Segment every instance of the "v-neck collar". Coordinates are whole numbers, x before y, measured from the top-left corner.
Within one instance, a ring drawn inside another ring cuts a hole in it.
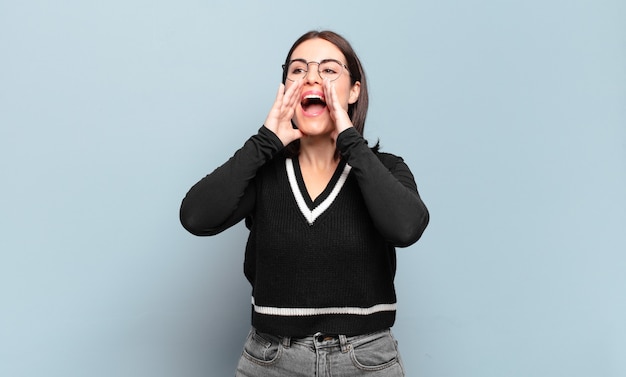
[[[329,182],[325,188],[315,200],[312,200],[306,188],[299,163],[297,158],[292,159],[288,158],[286,161],[286,166],[287,174],[290,186],[299,208],[309,224],[313,224],[316,219],[324,212],[328,209],[339,193],[345,182],[352,167],[346,163],[345,160],[341,160]]]

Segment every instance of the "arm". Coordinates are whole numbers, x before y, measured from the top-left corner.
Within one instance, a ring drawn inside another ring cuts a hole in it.
[[[232,158],[193,186],[187,194],[181,205],[179,217],[183,227],[193,234],[198,235],[214,235],[237,223],[249,214],[254,207],[255,200],[254,179],[259,168],[286,145],[302,136],[300,131],[293,128],[291,122],[298,100],[298,94],[303,82],[299,81],[286,90],[284,84],[280,85],[273,105],[264,123],[257,135],[253,136],[236,152]]]
[[[375,226],[386,239],[395,246],[404,247],[415,243],[421,236],[429,222],[429,212],[420,197],[413,176],[408,167],[401,158],[390,155],[382,155],[384,162],[368,147],[366,142],[360,134],[354,128],[350,127],[339,134],[337,144],[341,154],[352,168]]]
[[[254,206],[255,198],[254,186],[253,182],[258,169],[284,147],[281,142],[268,128],[261,127],[257,135],[252,136],[228,161],[194,185],[183,199],[180,210],[180,220],[184,228],[195,235],[214,235],[237,223],[250,213]]]

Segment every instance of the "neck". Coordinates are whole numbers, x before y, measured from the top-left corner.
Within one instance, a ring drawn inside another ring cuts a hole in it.
[[[304,163],[310,166],[320,168],[320,169],[333,168],[337,165],[339,158],[336,153],[336,140],[326,135],[324,136],[306,136],[300,139],[300,148],[299,159],[301,164]]]

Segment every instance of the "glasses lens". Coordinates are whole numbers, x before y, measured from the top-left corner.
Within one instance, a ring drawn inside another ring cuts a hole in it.
[[[320,76],[325,79],[332,81],[337,79],[341,75],[343,68],[341,64],[336,61],[328,60],[330,61],[325,61],[320,64],[319,67]]]
[[[294,81],[304,78],[306,75],[308,67],[306,63],[301,61],[293,61],[288,65],[287,70],[287,78]]]

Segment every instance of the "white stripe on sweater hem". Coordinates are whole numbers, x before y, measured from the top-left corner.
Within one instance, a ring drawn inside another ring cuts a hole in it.
[[[283,308],[259,306],[255,304],[254,297],[252,297],[252,304],[254,307],[254,311],[260,314],[276,316],[305,316],[328,315],[369,315],[380,312],[389,311],[396,311],[397,307],[397,303],[389,304],[378,304],[368,308],[354,307],[338,307],[316,308]]]

